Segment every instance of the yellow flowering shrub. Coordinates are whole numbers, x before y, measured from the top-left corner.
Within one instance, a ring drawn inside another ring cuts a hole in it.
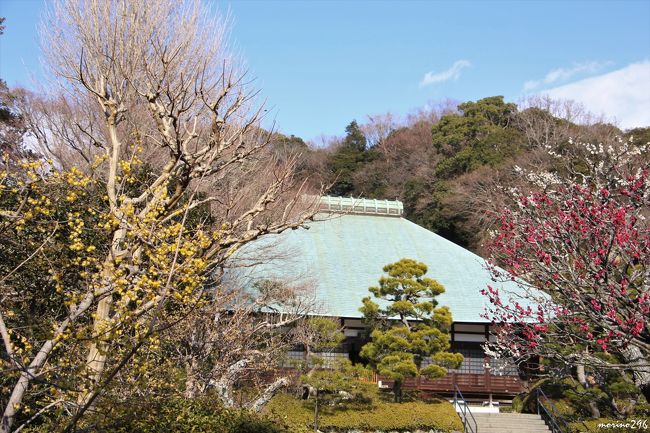
[[[32,384],[39,403],[26,399],[19,408],[18,416],[24,418],[39,408],[61,399],[72,401],[92,391],[96,382],[85,358],[89,345],[96,344],[100,353],[107,356],[107,363],[127,361],[129,368],[120,372],[120,382],[136,387],[143,381],[164,380],[156,369],[161,357],[159,332],[205,302],[204,289],[209,263],[204,254],[219,238],[219,234],[191,213],[201,209],[180,211],[170,216],[168,205],[168,182],[157,186],[156,199],[144,210],[123,194],[113,208],[104,192],[105,186],[101,177],[75,169],[58,170],[46,161],[24,161],[15,168],[5,164],[0,174],[0,283],[1,311],[11,339],[12,359],[0,358],[0,368],[5,373],[0,380],[1,395],[8,395],[20,375],[19,369],[12,368],[12,361],[27,366],[36,355],[43,341],[52,340],[56,346],[38,383]],[[137,192],[139,176],[143,175],[142,162],[136,158],[120,162],[120,177]],[[61,332],[61,326],[84,302],[91,295],[93,307],[88,308]],[[105,317],[98,317],[97,308],[103,300],[110,300],[110,309]],[[94,167],[102,167],[103,159],[97,157]]]

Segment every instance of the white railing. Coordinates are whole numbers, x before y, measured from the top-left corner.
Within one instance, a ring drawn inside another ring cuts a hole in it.
[[[370,214],[394,216],[402,216],[404,212],[403,202],[395,200],[383,200],[359,198],[347,197],[321,196],[319,204],[319,210],[328,212],[337,213]]]

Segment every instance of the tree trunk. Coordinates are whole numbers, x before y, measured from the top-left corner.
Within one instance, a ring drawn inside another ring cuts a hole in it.
[[[103,328],[110,315],[112,304],[112,296],[109,294],[102,299],[98,303],[93,321],[93,335],[94,339],[90,344],[87,359],[87,365],[90,371],[93,385],[100,383],[107,359],[108,344],[101,336],[104,332]],[[108,99],[105,94],[104,101],[100,101],[108,111],[107,125],[110,141],[111,154],[109,160],[109,171],[106,186],[107,195],[109,199],[111,214],[121,220],[124,215],[118,210],[117,183],[117,176],[122,144],[118,137],[117,126],[119,114],[114,106],[109,108]],[[126,237],[126,231],[125,227],[120,227],[113,234],[110,252],[104,261],[101,278],[102,283],[110,287],[114,272],[113,260],[123,255],[120,249]],[[83,407],[91,394],[91,391],[79,394],[78,402],[79,406]]]
[[[9,433],[14,422],[17,411],[20,407],[25,392],[30,383],[30,379],[28,373],[22,373],[17,384],[15,386],[5,408],[2,418],[2,422],[0,428],[0,432],[5,433]]]
[[[15,420],[15,416],[22,403],[25,393],[33,378],[46,361],[49,355],[56,345],[55,340],[52,339],[45,342],[31,363],[21,375],[18,381],[14,387],[5,407],[0,428],[0,433],[9,433]],[[67,327],[70,320],[68,319],[58,328],[57,336],[61,334]]]
[[[650,364],[650,360],[646,359],[641,350],[637,347],[631,345],[621,352],[624,359],[630,364],[630,369],[633,373],[634,382],[635,384],[643,394],[647,401],[650,401],[650,367],[646,366]]]
[[[401,403],[402,399],[402,384],[401,380],[395,380],[393,385],[394,401],[394,402],[399,403]]]
[[[314,420],[314,431],[318,433],[319,423],[319,393],[317,389],[316,391],[315,399]]]
[[[218,381],[211,381],[209,385],[213,386],[221,399],[225,407],[230,408],[234,408],[236,405],[232,393],[232,388],[238,377],[240,372],[245,369],[250,362],[250,359],[243,359],[230,366]]]
[[[102,336],[105,332],[104,327],[106,323],[110,318],[113,299],[110,292],[98,302],[93,320],[93,339],[90,343],[87,358],[87,366],[91,374],[92,386],[100,384],[102,375],[105,369],[108,352],[108,343]],[[121,257],[122,253],[118,249],[126,237],[126,229],[120,228],[113,233],[111,252],[104,260],[101,279],[106,287],[110,287],[115,271],[113,263],[114,258]],[[80,407],[84,406],[91,394],[91,391],[80,393],[78,403]]]
[[[585,369],[585,365],[576,365],[576,374],[578,382],[584,387],[587,388],[590,386],[587,380]],[[591,400],[588,404],[590,409],[592,418],[596,419],[600,417],[600,411],[596,402]]]
[[[104,370],[107,356],[107,351],[106,342],[101,340],[91,342],[87,358],[87,367],[91,370],[93,382],[98,383]],[[109,318],[110,310],[112,303],[112,296],[107,296],[98,302],[98,303],[95,315],[95,319],[93,327],[93,335],[101,335],[103,332],[102,327]]]
[[[585,367],[584,365],[577,365],[576,368],[576,373],[577,379],[580,384],[586,388],[588,385],[586,378]]]
[[[227,408],[232,408],[236,407],[234,398],[232,396],[232,383],[223,381],[218,381],[213,384],[218,395],[223,404]]]
[[[197,361],[193,356],[192,359],[186,363],[186,372],[185,389],[184,394],[185,398],[191,399],[195,397],[198,393],[198,384],[196,379]]]
[[[601,417],[600,411],[596,402],[594,401],[590,401],[589,404],[588,403],[590,409],[592,418],[597,419]]]
[[[305,400],[309,399],[310,396],[315,396],[315,388],[308,384],[303,384],[302,387],[301,399]]]
[[[255,412],[259,412],[278,391],[289,384],[289,380],[285,377],[283,377],[270,384],[263,392],[253,403],[249,404],[249,409]]]
[[[0,433],[9,433],[14,422],[16,413],[23,401],[24,395],[32,380],[46,362],[50,354],[57,344],[57,337],[64,333],[73,322],[82,314],[91,307],[94,297],[90,292],[79,305],[71,312],[70,316],[61,323],[56,330],[52,339],[46,341],[42,346],[26,370],[22,372],[18,381],[14,387],[4,410],[0,427]]]

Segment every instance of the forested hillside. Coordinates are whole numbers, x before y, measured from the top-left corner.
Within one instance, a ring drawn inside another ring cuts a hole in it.
[[[650,128],[641,128],[625,131],[603,121],[576,104],[542,98],[529,99],[519,106],[505,101],[500,95],[457,104],[448,102],[432,109],[419,111],[400,122],[392,115],[368,116],[368,122],[361,125],[354,120],[346,126],[343,138],[331,138],[324,147],[308,146],[301,138],[276,135],[276,142],[280,148],[303,152],[300,175],[308,178],[314,186],[324,184],[331,195],[400,200],[404,202],[406,218],[478,253],[482,253],[482,242],[492,223],[491,211],[499,209],[508,189],[515,186],[514,168],[532,166],[554,170],[566,170],[566,163],[580,171],[578,142],[606,143],[619,137],[626,138],[632,136],[636,142],[650,142]],[[548,146],[565,156],[560,164],[546,153]]]

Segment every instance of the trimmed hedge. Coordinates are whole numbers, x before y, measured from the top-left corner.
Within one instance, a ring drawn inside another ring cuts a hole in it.
[[[462,424],[452,405],[444,400],[436,400],[431,402],[415,401],[400,403],[395,403],[383,401],[378,394],[364,393],[367,401],[361,404],[353,402],[342,403],[332,407],[321,407],[322,412],[319,418],[319,429],[326,432],[331,431],[343,432],[352,430],[369,431],[395,431],[399,432],[419,430],[435,430],[443,432],[462,431]],[[270,417],[288,425],[291,432],[296,433],[309,432],[313,431],[314,413],[314,404],[312,400],[301,400],[292,396],[284,394],[277,396],[270,402],[265,411]]]

